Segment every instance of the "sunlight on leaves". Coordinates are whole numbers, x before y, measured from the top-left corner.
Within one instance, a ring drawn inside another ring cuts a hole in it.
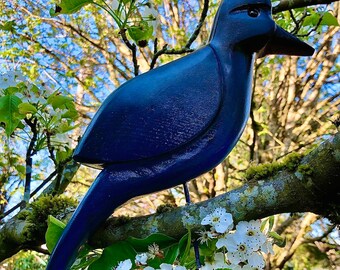
[[[23,115],[19,113],[19,104],[22,103],[21,99],[14,95],[9,94],[2,97],[0,97],[0,120],[4,125],[7,136],[10,136],[19,124],[20,122],[24,117]]]
[[[48,217],[48,228],[45,235],[46,243],[46,245],[50,253],[52,252],[54,248],[62,234],[63,231],[66,226],[63,222],[57,219],[50,215]]]
[[[75,13],[81,9],[83,7],[88,4],[93,3],[93,1],[91,0],[61,0],[59,4],[57,5],[56,5],[55,9],[51,9],[50,11],[50,15],[52,16],[56,16],[60,14],[71,14]]]

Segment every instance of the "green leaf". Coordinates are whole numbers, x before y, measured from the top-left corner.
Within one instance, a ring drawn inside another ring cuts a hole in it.
[[[274,220],[275,222],[274,216],[270,216],[269,219],[269,226],[268,231],[270,232],[272,229],[274,225]]]
[[[147,265],[156,269],[159,269],[160,268],[160,264],[164,263],[163,262],[163,259],[160,258],[156,256],[154,259],[150,259],[146,262],[149,264]]]
[[[70,97],[61,95],[60,93],[56,92],[55,92],[47,98],[47,103],[51,104],[53,108],[54,109],[58,109],[56,108],[62,109],[66,109],[68,105],[73,104],[73,99]]]
[[[5,89],[4,90],[4,94],[7,95],[13,95],[21,91],[19,89],[17,86],[11,86]]]
[[[81,247],[81,249],[78,254],[77,260],[76,260],[75,264],[72,265],[71,270],[86,269],[86,267],[90,265],[100,258],[100,254],[95,253],[88,255],[88,254],[93,248],[86,244],[85,245]]]
[[[321,25],[334,26],[339,26],[339,23],[336,17],[329,12],[327,12],[323,14],[322,18]]]
[[[81,9],[84,6],[94,2],[91,0],[61,0],[58,6],[57,4],[55,8],[50,10],[50,15],[52,16],[56,16],[60,14],[71,14],[75,13]]]
[[[261,226],[260,230],[263,232],[268,222],[268,232],[272,230],[274,223],[275,219],[274,221],[274,216],[270,216],[269,218],[265,219],[261,222]]]
[[[57,219],[50,215],[48,217],[48,227],[45,235],[46,245],[50,253],[51,252],[52,252],[54,248],[62,234],[63,231],[66,226],[63,222]]]
[[[72,150],[67,147],[65,147],[65,151],[57,151],[56,156],[56,158],[58,162],[62,162],[68,159],[72,154]]]
[[[126,240],[136,251],[140,252],[144,252],[148,250],[148,246],[154,244],[152,243],[156,243],[161,249],[168,247],[177,242],[177,240],[164,234],[158,233],[154,233],[156,234],[152,234],[145,238],[141,239],[130,237]]]
[[[269,232],[269,236],[273,238],[274,239],[274,243],[278,246],[281,247],[285,247],[286,243],[286,239],[281,236],[275,232],[274,231],[270,231],[272,232]]]
[[[315,13],[311,14],[312,15],[306,17],[306,18],[303,22],[303,26],[316,26],[318,23],[320,19],[320,15],[318,13]]]
[[[180,239],[179,244],[179,248],[181,256],[180,260],[180,264],[183,265],[186,259],[189,255],[190,254],[191,242],[191,232],[189,229],[187,234],[186,234]]]
[[[95,257],[90,257],[89,259],[85,260],[85,259],[83,260],[78,264],[71,267],[72,270],[84,269],[88,269],[86,267],[92,264],[99,259],[99,256]]]
[[[174,263],[176,259],[179,254],[179,244],[176,243],[169,247],[165,249],[164,250],[164,263],[172,264]]]
[[[260,230],[263,232],[268,221],[268,219],[266,219],[261,222]]]
[[[45,147],[46,137],[40,137],[42,138],[38,138],[37,142],[35,147],[38,151],[44,148]]]
[[[95,248],[93,248],[89,245],[88,244],[84,244],[80,249],[78,253],[78,257],[76,258],[82,258],[88,255],[89,252],[94,249]],[[100,257],[99,255],[98,257]]]
[[[139,21],[139,25],[132,26],[128,28],[128,32],[130,37],[138,44],[139,42],[144,40],[147,41],[152,37],[153,31],[153,27],[150,25],[145,21],[141,21],[140,23]]]
[[[32,84],[31,83],[30,92],[31,92],[35,94],[39,95],[39,94],[41,91],[36,85]]]
[[[67,119],[65,118],[70,119],[76,119],[78,116],[78,112],[74,109],[72,108],[70,109],[66,112],[64,114],[63,113],[61,117]],[[74,128],[73,126],[72,130]]]
[[[19,164],[15,166],[16,169],[20,174],[25,175],[26,171],[26,167],[22,165]]]
[[[89,266],[89,270],[109,270],[113,269],[113,267],[117,266],[120,261],[123,261],[130,258],[133,263],[137,253],[130,244],[126,241],[122,241],[114,244],[104,249],[104,250],[100,258],[93,263]]]
[[[19,110],[18,105],[22,103],[21,99],[14,95],[6,95],[2,97],[0,97],[0,122],[3,122],[5,125],[5,131],[8,137],[9,136],[13,133],[13,132],[18,126],[20,122],[24,117],[24,116],[19,113]]]
[[[200,255],[207,257],[212,257],[216,251],[216,247],[217,239],[213,239],[207,242],[208,243],[200,244],[199,247],[200,251]]]
[[[18,109],[19,109],[19,113],[24,115],[29,114],[33,114],[37,112],[37,111],[36,107],[29,103],[25,103],[27,102],[19,104]]]
[[[26,128],[25,127],[25,125],[21,122],[20,121],[17,127],[17,128],[22,129]]]
[[[8,21],[2,24],[0,24],[0,30],[11,32],[15,32],[15,28],[16,24],[14,20],[10,20],[12,21]]]
[[[64,121],[56,128],[56,132],[59,133],[64,133],[72,130],[79,126],[80,125],[72,126],[67,122],[64,122]]]

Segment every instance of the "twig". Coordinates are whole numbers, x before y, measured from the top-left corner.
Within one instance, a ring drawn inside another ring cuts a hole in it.
[[[126,35],[126,29],[121,29],[120,33],[124,42],[129,49],[131,50],[132,54],[132,58],[134,66],[134,75],[137,76],[138,76],[139,72],[139,67],[137,57],[137,48],[135,44],[131,44]]]
[[[154,47],[153,54],[156,54],[158,50],[158,38],[155,38],[154,43]]]
[[[312,32],[316,31],[317,29],[320,25],[322,21],[323,17],[324,16],[321,16],[318,21],[318,22],[315,26],[315,27],[311,29],[308,33],[301,35],[295,35],[298,37],[305,37],[309,36]]]
[[[194,51],[194,50],[190,48],[193,42],[195,41],[199,34],[205,19],[206,18],[209,6],[209,0],[204,0],[204,3],[201,15],[198,23],[194,31],[189,39],[185,45],[180,49],[176,50],[177,49],[172,49],[168,50],[167,48],[168,44],[165,44],[161,50],[157,51],[157,43],[156,43],[154,51],[154,55],[151,61],[150,66],[150,70],[154,68],[155,65],[157,60],[161,55],[166,54],[171,55],[188,53]]]
[[[314,0],[313,2],[302,0],[280,0],[280,4],[274,7],[273,6],[272,13],[275,14],[276,14],[280,12],[292,9],[310,6],[314,5],[329,4],[333,2],[335,2],[338,0]]]
[[[199,34],[203,24],[207,15],[208,10],[209,6],[209,0],[204,0],[204,3],[201,15],[198,23],[196,27],[196,28],[185,46],[185,48],[189,49],[194,41],[195,41]]]
[[[32,197],[38,193],[45,185],[51,181],[53,177],[57,175],[57,170],[54,171],[44,180],[43,181],[31,194],[30,197]]]
[[[313,243],[317,241],[321,241],[321,240],[329,235],[336,227],[336,225],[334,224],[332,225],[330,225],[327,230],[322,233],[323,234],[317,237],[311,238],[305,238],[304,241],[306,243]]]
[[[150,70],[153,69],[159,56],[163,54],[167,51],[167,48],[168,44],[165,44],[161,50],[157,51],[157,49],[155,46],[154,55],[151,62],[150,66]]]
[[[59,193],[58,192],[61,182],[62,176],[63,171],[65,167],[65,166],[64,162],[63,164],[59,163],[56,170],[57,171],[57,175],[55,181],[54,192],[51,194],[55,195]]]
[[[62,183],[63,175],[64,170],[67,165],[72,159],[72,155],[66,159],[58,163],[57,168],[56,166],[56,171],[57,175],[55,180],[54,191],[51,193],[55,195],[60,194],[60,192],[59,190]]]
[[[252,140],[251,145],[247,145],[249,144],[245,143],[249,148],[250,150],[250,161],[253,161],[255,157],[255,149],[258,136],[258,124],[255,119],[254,113],[255,107],[254,109],[255,103],[256,102],[252,102],[251,106],[250,115],[251,123],[251,127],[253,132],[253,136]],[[253,85],[252,98],[251,100],[255,101],[255,95],[256,79],[259,77],[257,76],[260,69],[260,68],[264,62],[264,60],[263,60],[258,64],[257,64],[255,69],[255,73],[253,77]]]
[[[30,194],[30,198],[31,198],[41,190],[45,185],[51,181],[53,177],[57,174],[57,170],[54,170],[49,176]],[[13,212],[17,209],[22,205],[22,202],[19,203],[7,211],[2,214],[1,217],[2,218],[6,217],[7,216]]]
[[[46,249],[45,249],[40,246],[36,246],[31,248],[30,249],[35,251],[46,255],[50,255],[50,252]],[[39,256],[38,258],[40,258]]]
[[[26,153],[26,174],[24,192],[24,197],[21,205],[23,209],[28,202],[29,202],[30,196],[30,188],[32,173],[32,165],[33,167],[32,160],[32,156],[36,154],[37,152],[35,148],[35,146],[37,139],[38,135],[37,124],[37,120],[35,117],[32,122],[31,119],[25,118],[25,123],[29,126],[31,130],[33,135],[27,150]]]
[[[46,130],[46,140],[47,146],[50,156],[51,159],[55,165],[56,167],[58,163],[55,156],[54,152],[54,148],[51,144],[51,135],[48,130],[47,132]]]
[[[292,34],[294,34],[298,33],[298,32],[300,28],[299,22],[297,21],[292,11],[293,10],[289,10],[290,15],[295,25],[294,30],[293,29]]]

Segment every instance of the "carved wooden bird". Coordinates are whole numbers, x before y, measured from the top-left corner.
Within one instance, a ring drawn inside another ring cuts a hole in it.
[[[312,55],[314,50],[275,24],[271,16],[271,2],[267,0],[225,0],[221,4],[214,22],[211,37],[207,45],[191,54],[141,75],[124,84],[108,96],[92,120],[74,153],[74,159],[90,166],[102,169],[72,217],[53,252],[47,270],[65,270],[70,268],[80,247],[112,213],[114,209],[134,197],[166,189],[186,182],[211,169],[222,161],[232,149],[238,140],[246,124],[250,110],[252,71],[255,52],[259,52],[260,56],[269,54]]]

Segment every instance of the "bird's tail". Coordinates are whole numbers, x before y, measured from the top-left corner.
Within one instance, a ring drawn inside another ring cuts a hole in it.
[[[69,270],[77,255],[80,246],[88,239],[89,235],[93,234],[104,221],[111,215],[115,208],[121,205],[134,196],[134,181],[131,179],[127,179],[130,174],[116,172],[108,166],[100,173],[79,205],[65,229],[51,256],[46,270]]]

